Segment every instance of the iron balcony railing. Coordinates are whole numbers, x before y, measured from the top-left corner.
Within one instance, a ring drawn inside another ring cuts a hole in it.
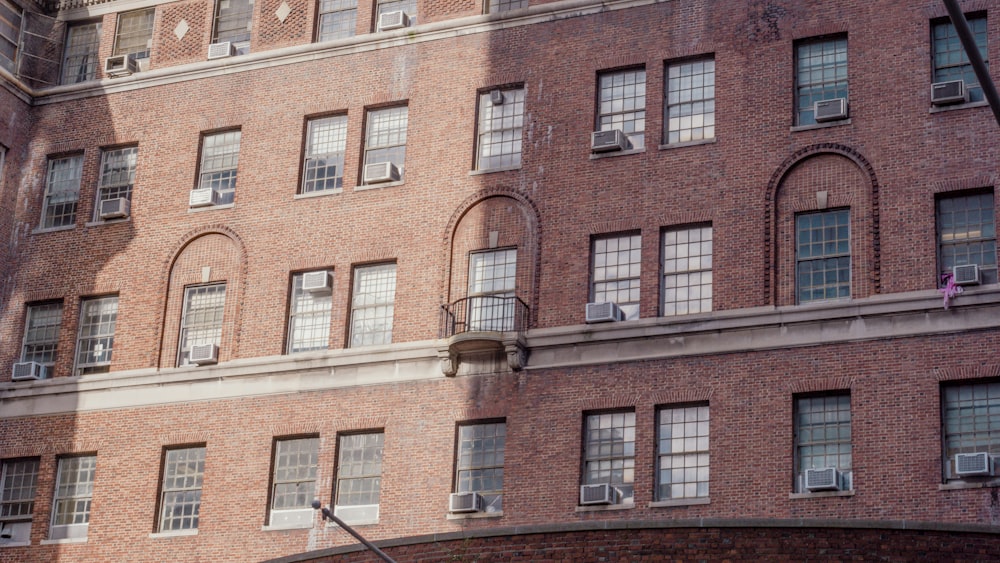
[[[443,337],[447,338],[459,334],[469,332],[523,332],[528,328],[529,316],[529,309],[526,303],[516,296],[473,296],[463,298],[442,306],[443,314]]]

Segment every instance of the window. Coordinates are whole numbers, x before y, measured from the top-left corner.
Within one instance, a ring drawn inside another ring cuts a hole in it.
[[[994,196],[992,192],[942,197],[937,200],[937,215],[941,274],[950,273],[955,265],[978,264],[982,283],[998,283]]]
[[[60,158],[50,158],[48,162],[46,184],[45,204],[43,212],[42,228],[53,228],[74,225],[76,218],[77,204],[79,195],[83,164],[83,154]]]
[[[62,84],[72,84],[95,79],[98,65],[99,65],[98,52],[100,40],[101,22],[89,22],[70,25],[67,30],[62,69]]]
[[[797,297],[799,303],[804,303],[809,301],[850,297],[851,261],[849,238],[849,210],[842,209],[816,213],[801,214],[796,216]]]
[[[523,114],[524,110],[524,88],[517,88],[480,93],[477,145],[477,169],[484,170],[517,167],[521,164]],[[494,97],[498,97],[499,105],[493,102]]]
[[[812,40],[797,44],[796,51],[796,111],[797,125],[815,124],[814,102],[848,97],[847,40],[846,36],[828,39]]]
[[[627,135],[633,149],[644,148],[645,100],[645,69],[634,69],[603,73],[599,75],[599,93],[598,130],[603,131],[618,129]]]
[[[303,290],[304,273],[293,274],[287,352],[292,353],[314,350],[327,349],[329,345],[330,318],[332,305],[332,292],[328,291],[319,292]],[[329,270],[323,270],[323,274],[330,276]]]
[[[360,523],[372,523],[378,521],[384,440],[384,433],[379,432],[372,433],[341,435],[339,439],[336,485],[335,514],[346,521]]]
[[[319,15],[317,41],[325,41],[355,36],[356,26],[357,0],[319,0]]]
[[[528,0],[487,0],[487,13],[496,13],[523,8],[526,8],[529,4]]]
[[[21,356],[21,362],[35,362],[44,365],[50,373],[55,361],[62,317],[62,302],[51,302],[39,304],[28,305],[25,333]]]
[[[795,403],[795,449],[798,492],[805,492],[805,471],[810,469],[834,468],[843,473],[847,489],[851,489],[852,448],[851,443],[851,414],[849,393],[832,395],[805,397],[797,397]]]
[[[84,299],[81,305],[78,340],[76,348],[77,352],[75,374],[80,375],[95,373],[105,373],[109,371],[112,357],[116,321],[118,309],[118,296],[108,296],[107,297]]]
[[[365,165],[386,162],[392,162],[399,171],[400,178],[403,179],[408,115],[408,108],[403,106],[369,111],[365,148]]]
[[[221,341],[222,326],[225,300],[226,284],[213,284],[215,285],[195,286],[185,288],[184,299],[184,306],[181,322],[178,350],[177,366],[187,365],[191,347],[197,345],[213,344],[217,347]]]
[[[666,102],[665,107],[667,128],[665,142],[669,144],[696,141],[714,138],[715,124],[715,59],[710,57],[691,61],[669,64],[667,70]]]
[[[318,466],[319,439],[315,437],[292,439],[282,439],[275,442],[271,497],[271,507],[269,525],[274,526],[312,525],[314,518],[314,509],[310,506],[315,497]]]
[[[396,264],[383,264],[370,266],[356,267],[354,274],[353,294],[352,303],[350,347],[392,343],[392,336],[395,291],[396,287]]]
[[[136,59],[142,59],[149,58],[152,41],[155,8],[148,8],[119,14],[114,50],[113,55],[121,55],[134,54]]]
[[[95,208],[95,220],[100,220],[100,202],[113,199],[120,198],[131,200],[135,178],[138,147],[128,147],[126,148],[103,150],[102,155],[97,204]]]
[[[30,543],[31,520],[33,516],[39,468],[39,458],[9,459],[2,462],[2,489],[0,489],[0,537],[0,544],[9,543],[26,544]]]
[[[477,492],[482,495],[486,512],[502,512],[503,473],[506,425],[502,422],[467,424],[458,426],[456,461],[456,478],[455,491],[460,493]]]
[[[20,36],[22,20],[22,10],[15,4],[7,0],[0,0],[0,66],[13,74],[15,73],[17,64],[17,50],[20,43]]]
[[[675,499],[704,498],[709,496],[709,405],[704,405],[664,408],[658,411],[658,456],[657,497],[660,501]]]
[[[516,275],[516,248],[491,251],[477,252],[470,255],[469,288],[469,308],[468,331],[508,331],[514,329]]]
[[[241,136],[241,130],[230,131],[205,135],[202,140],[202,149],[198,189],[210,188],[218,192],[217,204],[230,204],[234,201]]]
[[[50,539],[82,538],[87,536],[96,466],[96,456],[59,457],[53,503],[50,532]]]
[[[338,116],[309,120],[308,125],[303,177],[302,194],[329,190],[338,190],[342,188],[344,165],[344,155],[346,147],[347,115]]]
[[[706,226],[666,230],[663,235],[663,296],[662,315],[667,316],[708,312],[712,310],[712,267],[713,235],[712,226]]]
[[[618,501],[631,503],[633,496],[635,441],[635,411],[592,414],[585,415],[583,485],[608,483],[614,487],[618,494]]]
[[[253,0],[217,0],[215,10],[212,43],[230,42],[235,44],[237,48],[237,54],[245,54],[249,52],[253,10],[254,5]]]
[[[592,285],[592,301],[597,303],[614,302],[621,308],[627,319],[639,319],[641,252],[641,234],[632,234],[597,238],[593,240],[592,258],[593,264]]]
[[[184,530],[197,530],[198,525],[204,473],[206,448],[202,446],[167,450],[164,455],[163,478],[161,489],[158,532],[166,532]]]
[[[946,386],[942,388],[943,399],[944,453],[944,479],[955,479],[960,477],[955,470],[955,454],[987,453],[995,458],[1000,457],[1000,381],[989,381]]]
[[[376,19],[376,31],[381,31],[380,23],[381,15],[386,13],[398,11],[403,11],[408,18],[410,27],[417,24],[417,9],[416,0],[380,0],[377,2]]]
[[[932,23],[933,77],[933,83],[960,80],[964,81],[970,102],[984,100],[984,94],[951,20],[946,18]],[[987,33],[987,22],[985,13],[966,17],[975,38],[975,42],[984,61],[988,64]]]

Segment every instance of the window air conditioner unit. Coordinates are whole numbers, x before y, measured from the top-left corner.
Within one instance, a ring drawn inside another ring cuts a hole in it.
[[[968,101],[968,94],[965,85],[964,80],[956,80],[947,82],[933,83],[931,86],[931,103],[934,105],[945,105],[959,103],[963,103]]]
[[[20,381],[45,379],[46,375],[46,367],[38,362],[30,361],[28,362],[20,362],[13,365],[12,381]]]
[[[580,490],[580,505],[605,505],[614,504],[616,500],[617,491],[612,485],[606,483],[600,484],[581,485]]]
[[[809,491],[841,490],[842,478],[841,472],[835,468],[831,467],[826,468],[806,469],[804,477],[804,488]]]
[[[399,181],[400,177],[399,169],[392,162],[382,162],[364,165],[363,183],[368,184]]]
[[[209,45],[207,57],[210,60],[229,57],[236,54],[236,46],[231,42],[221,42],[219,43],[214,43]]]
[[[329,272],[323,269],[322,271],[308,272],[302,274],[303,291],[314,292],[326,292],[330,291],[331,287]]]
[[[954,460],[955,474],[960,477],[971,476],[990,476],[994,475],[993,460],[992,456],[986,452],[978,452],[969,454],[961,453],[955,455]]]
[[[955,284],[960,285],[977,285],[981,283],[979,270],[977,264],[968,264],[964,265],[958,265],[953,267],[953,279]]]
[[[393,11],[391,12],[382,13],[379,17],[379,29],[385,31],[403,28],[409,26],[409,19],[404,11]]]
[[[118,55],[106,58],[104,70],[105,74],[110,78],[117,78],[131,75],[139,70],[137,61],[134,54],[128,54],[126,55]]]
[[[191,345],[189,348],[189,362],[198,365],[203,365],[216,364],[218,360],[218,346],[214,344],[205,344],[201,345]]]
[[[838,98],[834,99],[817,101],[814,104],[814,117],[817,122],[823,122],[844,119],[848,117],[848,106],[846,98]]]
[[[503,93],[500,89],[495,89],[490,92],[490,100],[492,105],[503,105],[505,98]]]
[[[189,206],[193,208],[217,205],[220,199],[219,192],[212,188],[199,188],[191,191],[189,198]]]
[[[454,513],[471,513],[483,511],[484,502],[482,496],[476,492],[464,492],[460,493],[452,493],[449,497],[449,512]]]
[[[595,153],[625,150],[629,148],[630,144],[627,137],[624,132],[618,129],[604,131],[596,131],[592,133],[591,146],[591,150]]]
[[[595,323],[621,321],[625,320],[625,316],[623,312],[617,304],[613,302],[599,302],[597,303],[588,303],[586,306],[586,323]]]
[[[128,217],[130,213],[130,200],[123,197],[101,200],[99,210],[99,217],[103,220],[122,218]]]

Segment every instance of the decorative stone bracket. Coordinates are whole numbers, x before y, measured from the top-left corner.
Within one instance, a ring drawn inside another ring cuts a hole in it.
[[[454,336],[448,339],[446,347],[439,349],[438,355],[442,371],[445,376],[454,377],[458,372],[463,356],[487,352],[502,353],[506,358],[508,367],[513,371],[521,371],[527,363],[528,351],[524,338],[521,334],[513,332],[466,332]]]

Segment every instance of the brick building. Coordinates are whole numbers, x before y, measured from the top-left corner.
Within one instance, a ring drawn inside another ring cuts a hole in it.
[[[871,557],[989,559],[1000,551],[1000,292],[997,277],[995,185],[1000,181],[1000,135],[942,4],[935,0],[853,2],[651,0],[383,0],[110,0],[0,0],[0,528],[0,561],[101,561],[366,560],[343,530],[323,523],[310,503],[315,498],[400,559],[584,560]],[[1000,0],[962,2],[984,59],[1000,60]],[[965,291],[941,303],[946,274]]]

